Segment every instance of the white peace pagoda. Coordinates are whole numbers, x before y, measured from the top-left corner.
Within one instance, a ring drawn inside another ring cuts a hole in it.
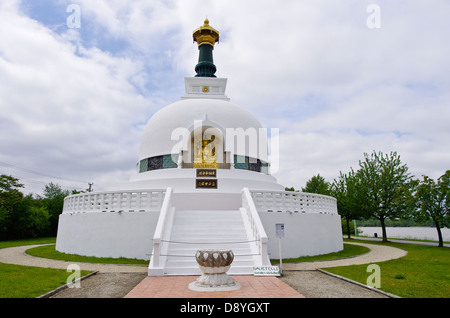
[[[213,62],[213,50],[220,34],[205,20],[204,25],[194,31],[193,38],[198,43],[199,57],[195,77],[185,78],[185,95],[178,101],[164,107],[151,117],[144,130],[140,145],[137,170],[128,183],[119,187],[111,187],[110,191],[92,192],[68,196],[65,200],[63,211],[59,218],[56,248],[59,252],[98,257],[124,257],[150,260],[148,271],[149,276],[201,274],[194,252],[203,248],[226,248],[232,250],[235,256],[229,274],[253,274],[253,266],[270,266],[270,259],[278,259],[280,255],[284,258],[323,254],[343,250],[341,221],[334,198],[322,195],[298,192],[286,192],[271,174],[266,131],[252,114],[231,102],[225,94],[227,79],[215,77],[216,68]]]

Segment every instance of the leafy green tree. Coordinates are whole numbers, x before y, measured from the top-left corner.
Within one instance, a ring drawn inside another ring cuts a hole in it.
[[[0,205],[7,209],[11,209],[17,204],[18,204],[23,197],[23,193],[18,190],[24,186],[19,183],[19,179],[6,175],[0,175]]]
[[[330,183],[326,181],[324,177],[320,176],[320,174],[316,175],[318,176],[313,176],[311,179],[306,182],[306,184],[305,188],[302,188],[302,192],[313,193],[326,195],[330,195]]]
[[[40,207],[33,205],[29,206],[27,215],[28,217],[26,224],[27,224],[26,233],[26,237],[42,237],[48,235],[50,227],[50,223],[49,221],[50,215],[45,207]]]
[[[62,213],[64,202],[64,198],[69,195],[69,191],[63,189],[57,184],[51,182],[44,187],[43,194],[43,198],[41,198],[43,205],[47,210],[49,215],[50,229],[50,235],[56,235],[57,231],[59,215]]]
[[[364,154],[364,160],[359,162],[360,168],[357,173],[359,184],[357,198],[358,203],[363,213],[368,216],[373,217],[379,220],[382,228],[382,233],[383,241],[387,241],[385,222],[386,218],[398,218],[405,214],[407,204],[403,201],[407,199],[400,195],[400,191],[412,178],[408,172],[408,168],[406,164],[402,164],[400,157],[396,152],[392,152],[388,155],[381,152],[374,152],[370,155]]]
[[[435,225],[436,229],[438,233],[439,245],[441,248],[443,245],[443,240],[441,230],[442,227],[449,227],[450,223],[450,217],[449,213],[450,207],[450,170],[447,170],[436,182],[431,178],[424,176],[423,179],[418,186],[415,195],[414,200],[416,207],[414,216],[417,221],[422,221],[431,219]]]
[[[330,195],[337,199],[337,204],[338,212],[341,216],[346,222],[347,231],[345,231],[350,239],[350,232],[351,234],[350,225],[350,220],[356,220],[364,217],[362,211],[359,207],[357,193],[358,195],[359,180],[355,172],[351,168],[351,171],[347,174],[340,172],[339,178],[334,180],[330,187]]]
[[[31,193],[22,199],[15,210],[11,218],[13,225],[11,232],[9,233],[11,238],[28,238],[41,237],[49,234],[49,215],[45,207],[43,207],[39,200],[35,199]]]
[[[15,212],[19,210],[21,202],[23,198],[23,193],[18,190],[24,186],[19,183],[19,179],[6,175],[2,174],[0,177],[0,239],[8,239],[14,231],[14,220]]]
[[[19,183],[19,179],[6,175],[0,175],[0,239],[18,239],[23,238],[38,237],[46,235],[56,235],[58,219],[59,215],[62,211],[64,199],[69,193],[68,191],[63,191],[59,185],[51,183],[45,186],[44,191],[44,197],[37,196],[35,199],[32,194],[25,196],[20,190],[24,185]]]

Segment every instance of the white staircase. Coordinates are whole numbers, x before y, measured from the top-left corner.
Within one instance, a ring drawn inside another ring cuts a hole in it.
[[[175,210],[173,220],[167,252],[166,261],[164,265],[164,275],[200,275],[201,272],[195,258],[196,251],[200,249],[217,248],[222,248],[231,249],[235,256],[232,264],[228,273],[236,275],[248,275],[253,273],[254,260],[252,254],[251,244],[249,241],[241,211],[237,210]]]

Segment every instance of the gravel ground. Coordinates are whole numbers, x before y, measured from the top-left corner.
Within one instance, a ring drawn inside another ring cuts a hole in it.
[[[296,290],[301,294],[307,298],[389,298],[388,296],[378,292],[362,286],[337,278],[316,270],[308,271],[303,270],[301,271],[284,271],[281,280]]]
[[[127,294],[148,275],[146,273],[98,273],[80,281],[80,288],[67,288],[49,298],[122,298]]]
[[[303,270],[299,271],[284,271],[280,279],[307,298],[389,298],[389,296],[359,285],[337,278],[316,270],[308,271]],[[66,288],[50,298],[121,298],[128,294],[131,290],[148,275],[145,273],[98,273],[80,281],[81,288]]]

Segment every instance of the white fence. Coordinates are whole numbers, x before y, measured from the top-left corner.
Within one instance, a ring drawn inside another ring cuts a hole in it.
[[[250,192],[247,187],[242,190],[242,209],[244,213],[245,221],[249,228],[252,239],[255,243],[253,247],[256,254],[261,255],[256,265],[259,266],[269,266],[270,264],[267,248],[268,238],[260,219],[258,213],[251,196]]]
[[[63,213],[78,213],[101,212],[136,212],[159,211],[161,210],[162,205],[166,190],[160,189],[162,190],[146,190],[138,191],[134,190],[126,191],[122,191],[94,192],[82,194],[72,195],[65,198],[64,203]]]
[[[304,213],[337,214],[337,202],[335,198],[329,196],[317,194],[299,192],[285,191],[263,191],[265,190],[257,191],[250,191],[255,205],[258,212],[279,212]]]
[[[163,241],[169,241],[172,226],[174,210],[172,207],[172,188],[168,188],[164,199],[159,217],[153,238],[153,249],[152,254],[151,261],[148,268],[148,274],[152,276],[158,276],[163,274],[166,257],[167,253],[168,247],[168,243]]]

